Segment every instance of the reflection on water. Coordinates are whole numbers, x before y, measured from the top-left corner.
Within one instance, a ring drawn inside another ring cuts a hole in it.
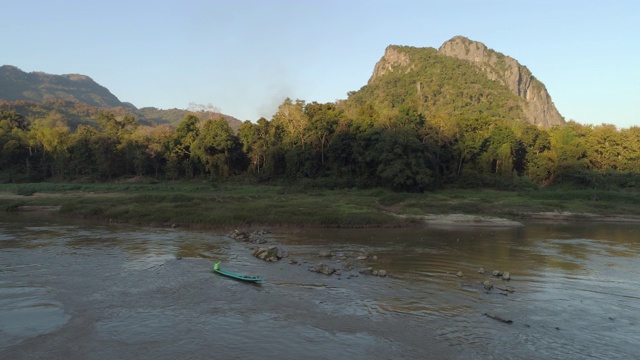
[[[261,262],[250,255],[252,245],[236,241],[219,233],[72,222],[35,214],[0,214],[0,358],[63,358],[79,354],[90,360],[128,357],[162,359],[183,358],[185,353],[201,358],[223,353],[230,358],[301,357],[309,359],[343,358],[356,359],[404,359],[427,358],[494,359],[566,358],[623,359],[638,357],[640,253],[640,226],[593,224],[530,224],[516,229],[307,229],[270,234],[268,241],[287,250],[298,264]],[[212,260],[221,260],[230,271],[261,274],[266,280],[262,286],[252,286],[211,273]],[[307,271],[319,261],[342,270],[340,275],[327,276]],[[358,274],[358,268],[367,266],[388,271],[386,278]],[[491,276],[491,270],[510,271],[511,281]],[[488,318],[486,312],[514,322],[510,325]],[[481,282],[489,280],[496,286],[487,292]],[[332,258],[319,258],[320,251],[332,251]],[[510,285],[515,292],[501,291]]]

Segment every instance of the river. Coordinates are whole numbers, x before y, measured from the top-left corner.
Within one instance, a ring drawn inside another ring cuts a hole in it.
[[[250,244],[232,239],[220,231],[141,227],[63,219],[44,213],[0,213],[0,359],[16,359],[328,359],[627,359],[640,358],[640,225],[584,223],[532,223],[516,228],[297,229],[276,230],[265,236],[269,243],[289,252],[289,257],[272,264],[252,257]],[[243,283],[211,273],[213,260],[220,260],[224,269],[265,277],[261,285]],[[328,276],[308,270],[320,262],[341,270],[341,274]],[[387,277],[360,274],[356,269],[367,266],[387,271]],[[491,276],[492,269],[510,272],[511,281]],[[349,270],[346,264],[364,253],[369,256]],[[495,287],[487,292],[481,282],[490,280]],[[319,258],[322,251],[331,251],[333,258]],[[501,322],[485,313],[511,322]],[[508,286],[515,291],[501,291]]]

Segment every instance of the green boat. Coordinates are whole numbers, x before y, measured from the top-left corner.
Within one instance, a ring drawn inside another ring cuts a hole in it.
[[[226,270],[220,269],[219,266],[220,262],[216,262],[214,266],[213,271],[218,274],[239,280],[245,281],[248,282],[254,282],[254,283],[263,281],[263,278],[256,276],[249,276],[241,274]]]

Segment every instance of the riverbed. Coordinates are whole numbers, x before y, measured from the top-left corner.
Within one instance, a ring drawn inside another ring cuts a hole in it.
[[[259,246],[230,238],[225,231],[141,227],[63,219],[48,213],[0,214],[0,359],[200,359],[222,357],[229,359],[336,359],[628,359],[640,356],[640,338],[637,334],[640,320],[640,225],[567,222],[529,223],[514,228],[426,227],[391,229],[275,229],[263,236],[267,243]],[[276,263],[263,262],[250,255],[253,247],[274,245],[287,251],[289,256]],[[214,259],[228,270],[266,278],[261,285],[244,283],[211,273]],[[308,271],[320,262],[341,271],[330,276]],[[357,270],[366,267],[387,272],[385,277],[362,274]],[[510,281],[492,275],[492,270],[509,271]],[[490,291],[481,284],[486,281],[493,283]]]

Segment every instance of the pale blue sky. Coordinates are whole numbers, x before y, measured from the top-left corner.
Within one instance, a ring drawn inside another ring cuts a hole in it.
[[[390,44],[437,48],[453,36],[462,35],[518,60],[544,83],[562,115],[585,124],[609,123],[621,127],[640,126],[640,0],[584,0],[580,1],[520,0],[482,1],[460,0],[437,1],[325,0],[184,0],[180,1],[94,0],[0,0],[2,10],[0,64],[14,65],[27,72],[40,71],[56,74],[79,73],[87,75],[110,90],[122,101],[132,102],[136,107],[187,108],[189,103],[212,104],[225,113],[243,120],[257,120],[261,115],[270,118],[285,97],[322,102],[346,98],[346,93],[364,86],[385,49]]]

